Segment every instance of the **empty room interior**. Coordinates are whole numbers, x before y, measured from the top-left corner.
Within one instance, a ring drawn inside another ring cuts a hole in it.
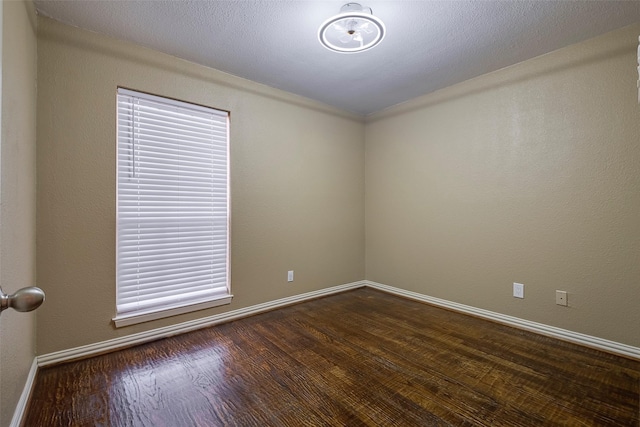
[[[632,1],[338,1],[18,1],[1,2],[0,217],[0,426],[413,425],[640,425],[640,2]]]

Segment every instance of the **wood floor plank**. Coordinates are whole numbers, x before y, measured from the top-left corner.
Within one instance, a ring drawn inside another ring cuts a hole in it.
[[[34,426],[451,426],[640,426],[640,362],[368,289],[358,289],[108,354],[39,370],[23,426]]]

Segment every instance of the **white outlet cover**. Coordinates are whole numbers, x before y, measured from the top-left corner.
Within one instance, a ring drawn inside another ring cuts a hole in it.
[[[556,304],[559,305],[564,306],[568,306],[567,293],[568,292],[564,291],[557,290],[556,293]]]
[[[524,284],[518,283],[513,283],[513,296],[517,298],[524,298]]]

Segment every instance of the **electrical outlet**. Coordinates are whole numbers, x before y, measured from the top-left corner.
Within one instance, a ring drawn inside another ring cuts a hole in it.
[[[568,306],[567,292],[558,290],[556,292],[556,304],[559,305],[564,306]]]
[[[524,298],[524,284],[518,283],[513,283],[513,296],[517,298]]]
[[[289,270],[287,276],[287,281],[289,282],[293,282],[294,278],[294,272],[293,270]]]

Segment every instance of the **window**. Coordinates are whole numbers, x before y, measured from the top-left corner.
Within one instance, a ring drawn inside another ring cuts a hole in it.
[[[117,287],[115,323],[118,327],[224,304],[230,303],[228,223],[229,209],[228,174],[228,138],[229,116],[227,112],[119,88],[117,95]]]

